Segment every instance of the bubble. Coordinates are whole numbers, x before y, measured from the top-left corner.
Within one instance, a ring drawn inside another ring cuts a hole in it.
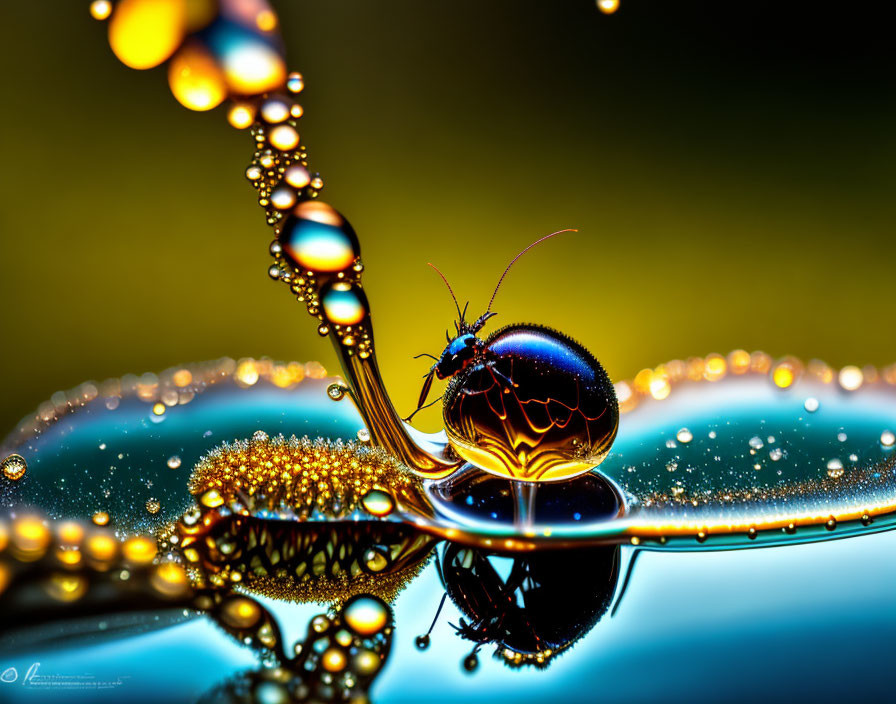
[[[391,495],[384,491],[377,489],[372,489],[362,497],[361,502],[364,509],[373,516],[382,517],[389,515],[395,509],[395,504]]]
[[[18,481],[24,476],[27,470],[27,465],[26,461],[21,455],[13,453],[6,457],[0,465],[4,477],[12,481]]]
[[[366,298],[360,287],[346,282],[337,282],[329,285],[322,291],[321,300],[324,313],[329,321],[334,324],[350,326],[358,324],[366,318],[368,309]]]
[[[772,461],[779,461],[784,455],[783,450],[779,448],[774,448],[769,451],[769,456]]]
[[[345,669],[347,662],[346,657],[342,650],[332,647],[325,651],[321,657],[321,664],[328,672],[339,672]]]
[[[284,253],[299,269],[320,272],[336,272],[345,270],[351,266],[359,254],[359,246],[356,234],[349,223],[332,207],[320,201],[305,201],[297,206],[293,214],[285,221],[279,237]]]
[[[761,438],[757,436],[754,436],[749,439],[748,443],[751,448],[755,450],[759,450],[759,449],[763,448],[764,444]]]
[[[257,95],[280,88],[286,79],[286,71],[283,57],[266,39],[235,23],[219,21],[212,25],[205,33],[209,47],[221,67],[230,93],[245,96]]]
[[[798,366],[791,360],[784,360],[775,365],[772,371],[772,381],[778,388],[785,389],[791,387],[796,380],[798,372]]]
[[[287,89],[292,93],[300,93],[304,88],[304,82],[303,77],[300,73],[294,72],[289,74],[287,81]]]
[[[827,474],[832,478],[840,478],[844,473],[844,468],[841,460],[837,458],[833,458],[828,461],[826,466],[827,468]]]
[[[615,13],[618,9],[620,4],[619,0],[596,0],[596,4],[598,9],[604,14],[609,15]]]
[[[110,0],[94,0],[90,5],[90,13],[93,18],[101,21],[106,19],[111,15],[112,7]]]
[[[148,69],[160,64],[170,57],[183,40],[186,29],[185,25],[186,17],[182,0],[121,0],[117,5],[110,21],[108,35],[110,46],[118,59],[127,66],[137,69]]]
[[[251,103],[241,102],[236,102],[228,110],[227,118],[230,125],[237,129],[245,129],[251,126],[255,119],[255,107]]]
[[[389,611],[383,602],[377,598],[370,596],[362,595],[352,598],[343,609],[343,618],[346,625],[357,634],[363,637],[369,637],[380,632],[389,624]]]
[[[286,168],[283,175],[284,179],[287,183],[295,188],[301,189],[310,183],[310,175],[305,167],[299,164],[292,164]]]
[[[257,166],[253,165],[248,167],[245,173],[247,179],[251,181],[256,181],[262,178],[263,174],[262,170]]]
[[[295,148],[299,143],[300,139],[298,131],[290,125],[286,124],[282,124],[272,128],[268,134],[268,140],[272,146],[281,151],[289,151]]]
[[[153,514],[157,514],[160,510],[161,506],[158,500],[154,498],[151,498],[146,501],[145,507],[148,513]]]
[[[887,448],[893,447],[896,442],[896,434],[889,430],[882,431],[880,438],[880,444]]]
[[[177,455],[173,455],[168,458],[166,465],[171,469],[177,469],[181,466],[182,462],[181,458]]]
[[[357,435],[358,440],[363,443],[366,443],[370,441],[371,437],[369,430],[366,428],[362,428],[358,430]]]
[[[338,383],[332,383],[327,388],[327,394],[329,398],[335,401],[341,400],[345,395],[347,391],[347,387],[342,384]]]
[[[285,99],[278,96],[272,96],[264,101],[261,105],[259,112],[262,119],[269,124],[278,124],[286,121],[290,116],[290,103]]]
[[[93,514],[92,519],[93,523],[98,526],[104,526],[108,524],[110,520],[110,517],[108,513],[104,511],[98,511]]]
[[[183,106],[195,111],[206,111],[212,109],[221,103],[227,95],[227,87],[222,73],[212,54],[199,42],[190,42],[180,49],[169,64],[168,71],[169,86],[173,95]]]
[[[678,441],[684,444],[690,443],[693,439],[693,435],[689,429],[685,428],[682,428],[677,432],[676,437]]]
[[[855,366],[850,365],[842,368],[839,373],[838,378],[839,383],[842,388],[848,391],[854,391],[861,387],[864,381],[864,376],[862,370]]]
[[[290,186],[280,185],[271,192],[270,201],[274,208],[281,210],[287,210],[293,207],[297,200],[297,194]]]
[[[804,404],[804,408],[807,412],[812,413],[816,412],[820,405],[819,400],[813,397],[810,397],[805,400]]]
[[[844,432],[839,432],[837,435],[837,440],[840,442],[845,442],[848,438],[847,439],[847,434]]]
[[[716,381],[723,378],[727,372],[727,363],[724,357],[718,354],[714,353],[707,356],[704,362],[703,377],[709,381]]]

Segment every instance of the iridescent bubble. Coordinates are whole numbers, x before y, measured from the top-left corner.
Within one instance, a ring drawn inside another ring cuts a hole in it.
[[[281,54],[268,39],[234,23],[219,20],[205,32],[209,47],[223,70],[225,80],[231,93],[237,95],[256,95],[281,88],[286,80],[285,64]]]
[[[365,295],[360,287],[346,282],[336,282],[326,287],[322,292],[321,299],[324,314],[331,323],[339,325],[355,325],[364,320],[367,315],[368,307]]]
[[[300,93],[304,88],[304,82],[303,77],[299,72],[291,72],[287,80],[287,89],[292,93]]]
[[[320,201],[305,201],[298,205],[291,216],[285,221],[279,237],[284,253],[299,269],[320,272],[336,272],[345,270],[351,266],[359,254],[359,245],[357,237],[351,225],[332,207]]]

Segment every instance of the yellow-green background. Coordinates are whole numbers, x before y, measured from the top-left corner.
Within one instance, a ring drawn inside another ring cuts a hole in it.
[[[519,262],[497,299],[495,324],[526,320],[556,327],[583,341],[618,379],[672,358],[742,347],[857,364],[893,362],[893,187],[896,180],[896,54],[884,3],[662,2],[624,0],[618,15],[603,17],[589,0],[325,0],[279,3],[290,66],[306,75],[302,137],[326,182],[324,197],[348,216],[361,238],[381,366],[400,411],[410,411],[427,363],[410,355],[440,351],[454,312],[446,290],[425,262],[436,262],[478,314],[504,265],[524,244],[554,229],[577,226],[581,233],[555,239]],[[0,10],[0,57],[2,64],[0,245],[2,313],[0,434],[54,391],[94,379],[227,355],[320,360],[335,369],[335,357],[299,304],[266,276],[270,233],[242,172],[250,155],[249,135],[228,128],[222,110],[200,115],[181,108],[169,94],[163,68],[139,73],[117,63],[107,46],[104,26],[89,19],[86,2],[5,2]]]

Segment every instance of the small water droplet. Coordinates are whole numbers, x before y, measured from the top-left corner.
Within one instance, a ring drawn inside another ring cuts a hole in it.
[[[750,447],[756,450],[763,448],[764,444],[761,438],[757,436],[753,436],[748,442]]]
[[[805,400],[804,404],[804,408],[807,412],[812,413],[818,410],[820,404],[817,398],[810,397]]]
[[[6,478],[12,481],[18,481],[25,475],[27,468],[27,464],[24,458],[20,455],[15,453],[6,457],[0,466],[3,474]]]
[[[339,401],[345,396],[347,389],[344,385],[337,383],[332,383],[327,388],[327,394],[329,398],[335,401]]]
[[[847,440],[847,436],[845,432],[839,432],[837,436],[838,441],[840,442],[844,442]]]
[[[778,448],[774,448],[769,451],[769,456],[772,461],[778,461],[783,457],[783,453],[782,449]]]
[[[832,458],[827,463],[827,474],[832,478],[840,478],[844,473],[844,468],[842,462],[839,458]]]
[[[180,467],[182,462],[181,458],[177,455],[173,455],[167,459],[167,466],[172,469],[176,469]]]
[[[360,442],[365,443],[369,442],[371,438],[369,430],[366,428],[360,428],[357,433],[357,437]]]
[[[682,428],[677,432],[676,437],[678,441],[684,444],[690,443],[693,439],[693,435],[688,428]]]

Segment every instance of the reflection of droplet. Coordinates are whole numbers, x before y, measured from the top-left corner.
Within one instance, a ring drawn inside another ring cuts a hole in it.
[[[388,623],[389,619],[388,608],[377,598],[369,596],[358,596],[349,601],[344,608],[343,617],[345,624],[356,633],[364,637],[369,637],[383,630]]]
[[[818,410],[820,404],[817,398],[809,397],[804,401],[804,407],[807,412],[813,413]]]
[[[880,438],[880,443],[885,447],[893,447],[896,442],[896,434],[889,430],[882,431]]]
[[[167,466],[172,469],[176,469],[180,467],[182,462],[181,458],[177,455],[173,455],[167,459]]]
[[[691,432],[688,428],[681,428],[676,435],[677,440],[682,443],[685,444],[689,443],[693,440],[693,436]]]
[[[355,325],[364,320],[367,314],[367,303],[363,292],[360,287],[346,282],[337,282],[326,287],[321,296],[321,301],[325,315],[330,322],[337,325]]]
[[[827,463],[827,474],[832,478],[840,478],[844,473],[844,468],[841,460],[837,458],[832,458]]]
[[[24,458],[18,454],[11,454],[2,461],[2,472],[5,477],[12,481],[17,481],[25,475],[27,468],[27,464]]]
[[[394,509],[395,505],[391,495],[384,491],[376,489],[372,489],[363,496],[361,502],[365,510],[372,515],[378,517],[382,517],[390,514]]]

